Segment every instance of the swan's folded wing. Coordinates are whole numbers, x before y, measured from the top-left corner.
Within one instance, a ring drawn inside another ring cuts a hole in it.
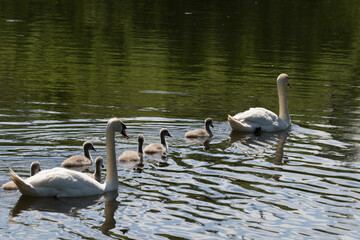
[[[36,196],[36,190],[32,185],[27,183],[19,176],[10,168],[9,167],[10,175],[12,180],[16,185],[23,195],[24,194],[30,196]]]
[[[251,126],[245,122],[244,122],[241,120],[237,120],[232,117],[229,114],[228,116],[228,121],[231,127],[234,131],[245,132],[253,132],[255,127]]]
[[[274,113],[271,111],[264,108],[250,108],[250,109],[244,112],[236,114],[233,118],[239,121],[245,122],[252,122],[259,125],[272,125],[275,123],[274,122],[278,121],[278,116]]]

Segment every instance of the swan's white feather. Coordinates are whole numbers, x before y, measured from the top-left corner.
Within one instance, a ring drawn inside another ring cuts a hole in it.
[[[286,85],[290,86],[289,79],[287,74],[280,74],[277,79],[278,94],[279,100],[279,116],[273,112],[264,108],[258,107],[250,109],[244,112],[239,113],[232,117],[233,116],[228,115],[228,121],[234,131],[243,132],[255,132],[253,131],[270,132],[281,131],[291,126],[291,122],[286,101],[286,96],[285,89]]]
[[[53,197],[67,197],[86,196],[99,194],[103,193],[105,188],[105,184],[101,184],[86,174],[72,170],[57,167],[49,170],[44,170],[33,176],[25,180],[24,179],[25,183],[30,185],[37,190],[36,196]]]
[[[243,132],[254,132],[257,127],[260,127],[262,132],[270,132],[279,131],[285,129],[289,127],[289,123],[287,123],[277,116],[276,114],[269,110],[262,108],[251,108],[244,112],[236,114],[234,117],[229,116],[228,120],[233,130]]]
[[[255,124],[262,125],[271,125],[279,119],[277,115],[271,111],[264,108],[258,107],[254,108],[251,108],[248,110],[244,112],[236,114],[233,118],[239,121],[245,121],[250,123],[251,122]]]
[[[20,177],[11,169],[9,169],[12,180],[16,184],[23,195],[41,197],[75,197],[97,195],[108,191],[112,191],[118,189],[118,178],[116,162],[115,139],[115,132],[120,132],[124,137],[128,137],[125,130],[127,128],[119,118],[113,118],[108,121],[106,132],[107,166],[106,183],[101,184],[91,177],[86,174],[72,170],[63,168],[55,168],[43,171],[25,180]]]

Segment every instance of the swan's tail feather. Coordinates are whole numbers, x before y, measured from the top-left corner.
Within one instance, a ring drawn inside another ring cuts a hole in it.
[[[20,177],[10,168],[9,167],[10,175],[12,180],[17,186],[20,191],[23,195],[27,195],[31,196],[34,195],[35,190],[32,185],[31,185],[27,183]]]
[[[250,127],[244,125],[244,124],[237,120],[232,117],[233,116],[228,115],[228,121],[230,125],[233,130],[233,131],[244,132],[249,132],[252,130],[248,128]]]

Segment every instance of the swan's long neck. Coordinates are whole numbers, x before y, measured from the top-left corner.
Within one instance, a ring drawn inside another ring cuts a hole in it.
[[[30,176],[34,176],[36,173],[40,171],[40,167],[38,163],[37,165],[37,162],[33,163],[32,162],[30,169]]]
[[[99,162],[96,162],[96,166],[94,174],[95,179],[101,178],[101,165],[103,165]]]
[[[138,153],[144,154],[143,153],[143,141],[139,141],[138,148]]]
[[[111,125],[108,125],[106,131],[106,140],[107,160],[107,164],[106,168],[107,172],[106,175],[106,189],[104,190],[108,191],[117,190],[118,188],[118,175],[116,163],[116,159],[115,140],[115,131],[113,130]]]
[[[290,117],[288,109],[288,105],[287,104],[285,87],[286,87],[282,82],[278,81],[277,84],[278,93],[279,103],[279,117],[283,120],[289,122],[290,122]]]
[[[205,130],[210,134],[208,135],[212,135],[212,132],[210,128],[210,123],[206,122],[205,123]]]
[[[92,157],[91,156],[88,148],[84,148],[84,156],[91,160],[92,162]]]
[[[36,170],[32,165],[30,172],[30,176],[34,176],[36,174]]]
[[[165,135],[162,133],[160,133],[160,137],[161,143],[166,149],[168,148],[167,145],[165,138]]]

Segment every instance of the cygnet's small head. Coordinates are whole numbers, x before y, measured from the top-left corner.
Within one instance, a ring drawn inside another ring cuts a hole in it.
[[[92,143],[87,141],[85,143],[84,141],[83,148],[83,149],[96,151]]]
[[[123,136],[124,137],[128,139],[129,137],[126,132],[126,128],[127,128],[125,124],[118,118],[112,118],[108,121],[107,126],[107,127],[111,127],[113,129],[117,132],[120,132]]]
[[[165,136],[172,137],[169,132],[166,128],[162,128],[160,131],[160,136]]]
[[[138,142],[140,143],[144,143],[144,136],[143,135],[139,135],[138,138]]]
[[[283,86],[287,86],[291,88],[291,86],[289,82],[289,76],[285,73],[283,73],[279,75],[277,79],[277,83],[280,84],[285,85]]]
[[[97,169],[104,168],[103,162],[103,158],[99,156],[99,158],[98,156],[95,160],[95,165]]]
[[[41,171],[40,164],[38,161],[35,161],[31,163],[30,170],[30,175],[32,176]]]
[[[215,127],[213,126],[213,122],[212,118],[206,118],[205,121],[205,125],[208,126]]]

